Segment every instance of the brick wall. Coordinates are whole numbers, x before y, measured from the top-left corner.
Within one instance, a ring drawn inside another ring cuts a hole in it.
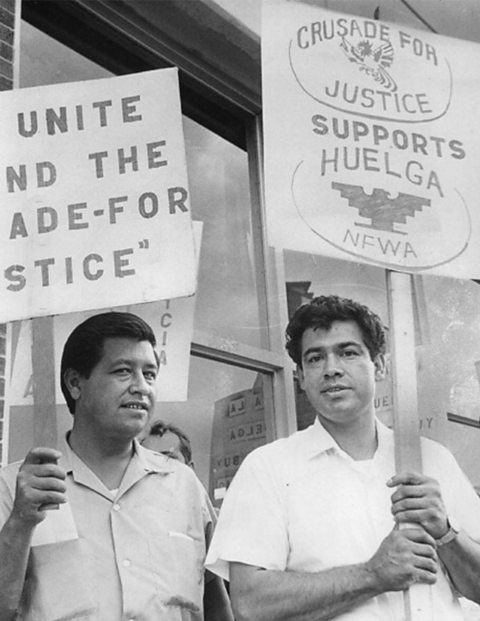
[[[0,90],[5,90],[12,89],[14,85],[14,41],[16,0],[0,0]]]
[[[16,46],[15,30],[17,26],[20,8],[20,0],[0,0],[0,91],[13,89],[14,85],[14,63],[18,54],[15,53]],[[4,397],[5,393],[6,345],[6,324],[0,324],[0,463],[2,463],[5,455],[5,446],[8,439],[4,438],[5,404]]]

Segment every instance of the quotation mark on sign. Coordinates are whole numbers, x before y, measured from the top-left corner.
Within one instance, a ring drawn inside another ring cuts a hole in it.
[[[148,249],[149,247],[149,240],[147,239],[142,239],[144,240],[139,241],[139,248],[142,249]]]

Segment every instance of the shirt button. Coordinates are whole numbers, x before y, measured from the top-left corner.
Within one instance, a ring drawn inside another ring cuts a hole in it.
[[[130,567],[131,563],[132,562],[128,559],[126,559],[122,561],[122,565],[125,567]]]
[[[120,509],[120,505],[118,504],[114,504],[112,508],[113,508],[114,511],[119,511]]]

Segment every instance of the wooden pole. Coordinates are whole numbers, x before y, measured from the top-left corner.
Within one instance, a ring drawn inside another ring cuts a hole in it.
[[[54,344],[53,327],[53,317],[49,316],[32,319],[32,347],[33,397],[34,406],[33,419],[33,432],[34,446],[57,448],[57,429],[56,410]]]
[[[390,342],[393,384],[395,459],[397,473],[408,471],[422,472],[422,461],[420,440],[417,395],[417,377],[416,366],[414,321],[412,297],[413,284],[411,274],[387,271],[387,293],[390,324]],[[434,621],[431,596],[431,586],[422,584],[418,584],[405,591],[405,621]]]

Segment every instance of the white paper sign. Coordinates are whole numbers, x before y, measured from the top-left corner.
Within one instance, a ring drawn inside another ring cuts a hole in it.
[[[264,0],[262,45],[265,146],[265,177],[268,239],[271,245],[414,273],[424,271],[469,279],[480,275],[480,176],[477,169],[480,158],[477,113],[480,102],[480,45],[374,20],[333,12],[300,2],[280,0]]]
[[[0,322],[192,295],[195,291],[196,279],[194,247],[177,74],[177,69],[164,69],[119,77],[2,92],[0,126],[1,151],[0,214],[0,271],[2,282]]]

